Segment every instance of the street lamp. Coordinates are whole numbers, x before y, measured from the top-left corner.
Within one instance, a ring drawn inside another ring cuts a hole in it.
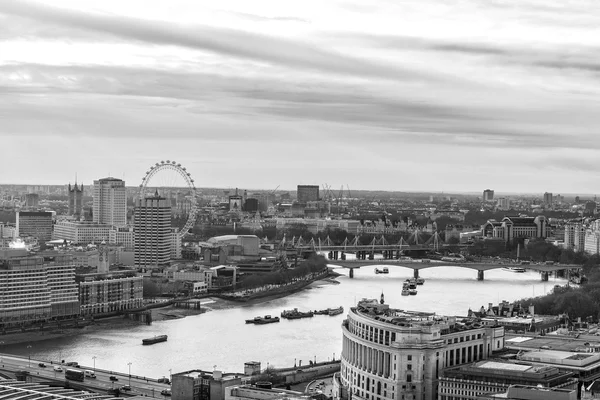
[[[30,369],[31,354],[31,350],[29,350],[33,347],[31,345],[27,345],[28,353],[28,366]]]
[[[96,369],[95,368],[95,361],[97,357],[96,356],[92,356],[93,362],[93,370],[95,374]]]
[[[131,367],[132,363],[130,362],[128,362],[129,372],[129,385],[131,385]]]

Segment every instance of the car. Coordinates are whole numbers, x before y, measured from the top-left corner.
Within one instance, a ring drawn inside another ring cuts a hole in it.
[[[160,383],[170,384],[170,382],[169,378],[162,377],[164,378],[159,378],[158,377],[157,382]]]
[[[54,369],[55,372],[63,372],[63,370],[61,366],[55,366]]]
[[[129,385],[125,385],[121,387],[121,390],[126,391],[131,391],[131,387]]]
[[[166,396],[171,396],[171,391],[169,389],[165,389],[161,391],[161,395]]]
[[[47,366],[43,363],[41,361],[38,365],[39,367],[44,368]]]
[[[112,375],[108,378],[112,381],[118,381],[118,378],[116,376],[112,376]]]
[[[67,366],[78,368],[79,368],[79,364],[76,362],[67,362],[66,365]]]

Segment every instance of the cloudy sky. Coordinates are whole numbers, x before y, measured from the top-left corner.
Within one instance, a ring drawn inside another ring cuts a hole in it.
[[[63,183],[74,180],[75,172],[83,183],[111,174],[137,185],[150,165],[161,160],[176,160],[187,167],[199,187],[294,188],[296,184],[349,185],[351,189],[479,191],[488,187],[500,192],[600,193],[600,5],[597,1],[479,0],[305,0],[296,2],[276,0],[166,0],[55,0],[44,2],[0,0],[0,133],[2,148],[0,183]]]

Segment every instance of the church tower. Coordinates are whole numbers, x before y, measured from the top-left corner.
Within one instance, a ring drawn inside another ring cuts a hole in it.
[[[79,218],[83,215],[83,184],[79,185],[79,187],[76,181],[73,188],[69,182],[68,191],[69,200],[68,215],[70,215]]]

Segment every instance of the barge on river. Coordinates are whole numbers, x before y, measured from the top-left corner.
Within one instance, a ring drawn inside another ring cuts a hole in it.
[[[150,345],[161,342],[167,341],[168,336],[166,335],[161,335],[151,338],[147,338],[142,340],[142,344],[145,345]]]

